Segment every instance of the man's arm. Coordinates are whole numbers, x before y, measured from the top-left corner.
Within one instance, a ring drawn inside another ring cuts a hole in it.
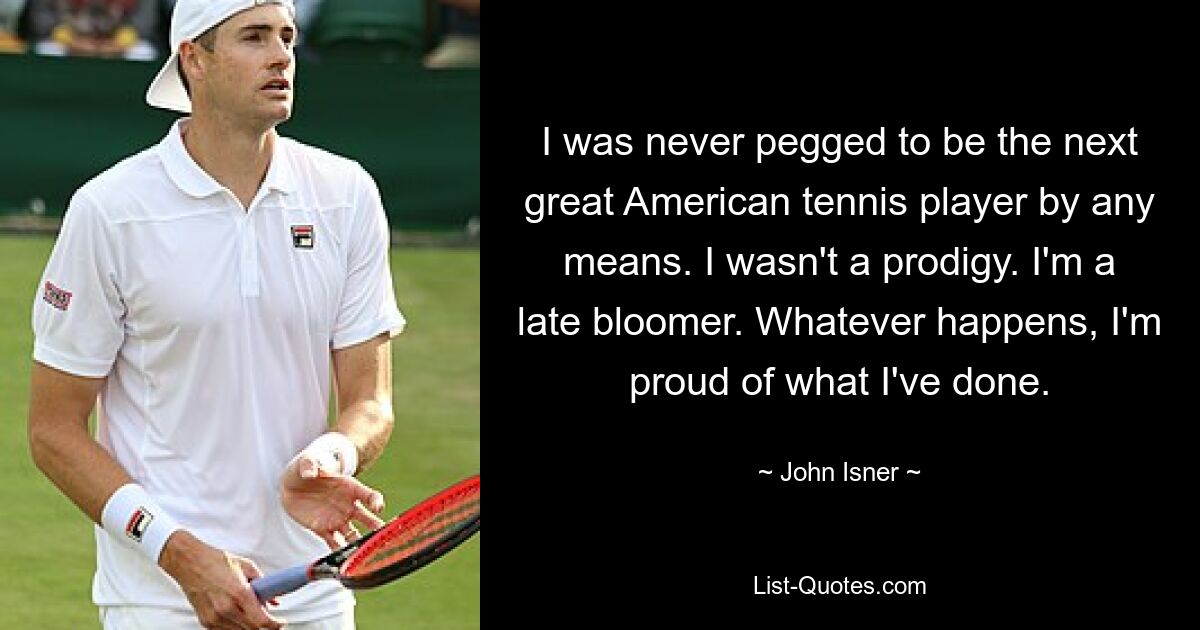
[[[333,433],[324,435],[295,457],[284,472],[281,484],[281,502],[294,520],[321,536],[333,550],[360,535],[351,522],[356,521],[374,530],[384,522],[377,516],[384,508],[383,495],[351,476],[378,458],[389,440],[394,424],[391,399],[390,338],[388,334],[381,334],[365,342],[333,351],[332,355],[338,402],[338,414]],[[356,452],[338,455],[337,462],[330,458],[330,449],[337,451],[352,450]]]
[[[362,343],[332,352],[337,391],[338,411],[335,429],[350,438],[358,449],[358,470],[363,470],[378,458],[389,441],[394,425],[392,401],[390,338],[389,334],[382,334]]]
[[[28,434],[32,458],[40,470],[93,521],[100,524],[103,507],[115,491],[131,480],[130,476],[92,437],[88,430],[88,418],[104,379],[80,377],[56,370],[35,362],[33,366],[28,427]]]
[[[109,499],[118,489],[133,481],[127,472],[93,439],[88,430],[88,418],[104,379],[81,377],[56,370],[35,362],[32,374],[28,431],[31,453],[37,467],[94,522],[101,524],[103,511]],[[212,624],[224,621],[253,623],[253,627],[278,628],[283,625],[266,614],[248,586],[247,578],[262,575],[251,561],[210,547],[184,530],[177,530],[168,539],[158,559],[159,565],[180,584],[203,623]]]

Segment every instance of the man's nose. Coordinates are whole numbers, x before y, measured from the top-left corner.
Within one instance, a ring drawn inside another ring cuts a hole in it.
[[[284,69],[290,66],[294,60],[294,53],[292,47],[281,38],[272,38],[271,55],[271,68],[277,68]]]

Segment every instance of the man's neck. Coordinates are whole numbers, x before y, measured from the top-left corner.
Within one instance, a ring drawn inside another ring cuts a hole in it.
[[[193,116],[181,130],[184,145],[192,158],[201,168],[236,196],[244,209],[248,209],[266,176],[273,153],[276,134],[272,127],[264,131],[250,129],[216,117],[197,117]]]

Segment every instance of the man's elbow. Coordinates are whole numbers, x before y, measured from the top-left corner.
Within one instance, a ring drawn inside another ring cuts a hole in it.
[[[28,428],[28,443],[31,457],[37,468],[45,474],[50,463],[54,458],[56,450],[55,443],[55,437],[56,431],[52,430],[43,423],[31,417]]]
[[[395,424],[395,418],[393,406],[390,400],[379,401],[376,414],[379,430],[382,437],[385,442],[389,439]]]
[[[30,413],[27,434],[30,454],[35,465],[45,474],[49,475],[59,467],[72,465],[72,453],[76,453],[80,439],[91,440],[90,435],[85,425],[81,426],[73,423],[61,423],[54,420],[49,415]]]

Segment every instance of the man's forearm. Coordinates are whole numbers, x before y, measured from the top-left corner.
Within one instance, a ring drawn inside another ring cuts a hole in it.
[[[33,460],[41,471],[94,522],[100,523],[101,513],[108,499],[121,486],[132,481],[127,472],[83,429],[71,427],[56,427],[55,430],[41,429],[30,429],[30,444]]]
[[[38,468],[73,502],[94,522],[100,523],[102,511],[107,501],[117,489],[131,480],[128,474],[113,457],[102,448],[89,433],[87,418],[93,407],[102,381],[68,374],[34,362],[32,371],[28,434],[31,456]]]
[[[392,403],[390,339],[387,334],[380,334],[371,340],[333,352],[333,358],[339,407],[335,430],[347,436],[357,446],[358,470],[363,470],[381,455],[390,437],[394,423]]]
[[[356,445],[358,452],[358,471],[364,470],[381,455],[389,440],[394,426],[394,419],[391,404],[373,400],[367,400],[354,403],[340,410],[335,430],[347,436]]]

